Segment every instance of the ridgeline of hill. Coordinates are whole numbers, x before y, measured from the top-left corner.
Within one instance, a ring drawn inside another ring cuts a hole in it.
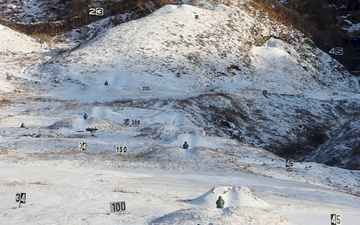
[[[290,0],[286,1],[272,0],[255,0],[246,2],[268,14],[275,20],[288,26],[295,28],[308,35],[317,46],[337,60],[355,75],[360,75],[360,29],[357,28],[360,20],[359,7],[360,9],[360,1],[354,0]],[[0,24],[4,25],[21,32],[30,35],[35,35],[44,34],[53,36],[76,29],[106,17],[111,17],[112,24],[115,25],[146,16],[157,9],[167,4],[178,4],[179,1],[173,0],[110,0],[106,1],[88,0],[80,0],[62,1],[61,0],[48,2],[38,1],[38,8],[40,12],[30,10],[26,13],[20,11],[26,11],[26,5],[20,1],[5,2],[0,12]],[[208,2],[219,2],[227,5],[238,4],[232,1],[226,0],[200,1],[184,1],[191,4],[203,6]],[[98,14],[97,12],[89,13],[89,8],[102,8],[104,12]]]

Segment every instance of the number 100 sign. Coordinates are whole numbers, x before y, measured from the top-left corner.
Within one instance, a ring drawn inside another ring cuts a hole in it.
[[[124,211],[126,210],[126,207],[125,202],[121,201],[123,202],[111,202],[110,205],[110,212],[112,213]]]

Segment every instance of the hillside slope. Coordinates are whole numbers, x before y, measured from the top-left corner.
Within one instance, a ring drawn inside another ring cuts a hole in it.
[[[1,55],[0,64],[2,69],[0,71],[0,91],[4,91],[7,92],[12,91],[17,88],[11,80],[18,80],[27,79],[27,76],[25,76],[25,69],[39,60],[41,61],[44,57],[43,53],[46,51],[46,44],[41,44],[38,40],[29,37],[23,34],[16,32],[9,28],[4,26],[0,25],[0,57]]]
[[[123,98],[133,98],[137,95],[163,99],[176,96],[183,96],[181,101],[175,100],[174,106],[192,116],[192,121],[199,126],[207,128],[211,133],[217,133],[260,146],[285,156],[301,158],[336,134],[338,130],[358,112],[359,85],[356,79],[347,73],[339,64],[326,54],[314,47],[311,42],[300,33],[279,25],[267,19],[265,15],[245,3],[235,7],[228,7],[224,5],[214,5],[212,9],[203,9],[185,5],[164,7],[148,17],[127,23],[106,31],[56,64],[39,66],[46,69],[57,68],[60,78],[66,82],[63,74],[69,74],[68,80],[75,79],[83,85],[82,92],[87,90],[92,93],[90,101],[110,101]],[[151,86],[152,94],[139,92],[142,86]],[[111,84],[107,91],[101,85],[106,79]],[[41,76],[50,81],[55,77],[42,73]],[[216,119],[226,121],[222,124],[215,124]],[[262,94],[263,90],[268,91],[267,95]],[[104,91],[113,95],[103,95]],[[183,93],[193,93],[187,96]]]
[[[357,81],[326,54],[317,49],[302,34],[272,22],[245,1],[236,1],[236,6],[206,4],[199,8],[188,6],[165,6],[148,17],[110,28],[108,18],[83,28],[88,37],[80,43],[78,30],[57,37],[51,46],[3,27],[0,48],[4,54],[11,52],[0,60],[3,69],[0,74],[0,98],[0,222],[10,225],[89,224],[212,224],[287,225],[306,224],[329,225],[330,214],[341,215],[344,224],[360,220],[360,171],[327,166],[320,163],[354,169],[358,167],[358,150],[354,149],[359,141],[359,87]],[[289,157],[298,157],[291,169],[287,168],[285,160],[267,150]],[[13,197],[18,193],[27,193],[26,203],[20,205]],[[224,209],[215,208],[215,201],[220,194],[226,200]],[[112,213],[116,202],[124,202],[126,210],[119,213]],[[185,140],[189,143],[189,148],[182,147]],[[5,40],[17,40],[17,45]],[[98,128],[91,134],[88,128]],[[298,162],[305,159],[312,162]]]
[[[203,9],[188,5],[166,6],[147,17],[120,25],[111,29],[104,29],[95,38],[84,43],[75,51],[65,54],[54,54],[49,50],[47,60],[36,63],[24,70],[21,76],[25,76],[28,80],[9,82],[13,85],[22,85],[47,93],[41,96],[48,101],[78,101],[78,107],[91,111],[100,106],[109,111],[114,111],[127,107],[136,107],[155,110],[177,111],[186,115],[193,125],[203,128],[208,134],[234,138],[240,141],[262,147],[281,155],[301,160],[336,135],[343,125],[353,120],[359,110],[359,83],[342,66],[314,46],[311,41],[299,32],[280,25],[268,19],[263,12],[258,11],[244,0],[231,7],[219,4],[206,4]],[[338,166],[349,167],[347,158],[340,158]],[[177,138],[178,133],[169,133],[169,139]],[[325,163],[331,155],[316,160]],[[148,86],[151,91],[142,91],[143,86]],[[115,120],[123,120],[119,115],[111,118]],[[359,142],[358,137],[353,137],[355,144]],[[90,26],[101,25],[101,21]],[[109,85],[105,86],[104,81],[108,81]]]

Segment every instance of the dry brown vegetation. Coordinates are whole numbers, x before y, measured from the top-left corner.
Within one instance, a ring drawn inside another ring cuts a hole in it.
[[[30,35],[38,35],[43,34],[52,36],[66,32],[72,29],[81,27],[95,21],[104,18],[99,16],[89,16],[87,9],[91,5],[92,1],[90,0],[72,0],[66,4],[68,11],[66,12],[54,10],[54,13],[58,14],[53,20],[46,22],[31,23],[29,24],[19,23],[10,21],[0,18],[0,24],[4,25],[23,33]],[[104,8],[104,17],[111,16],[119,14],[132,12],[134,14],[134,18],[137,18],[145,16],[159,8],[167,4],[175,4],[175,1],[169,0],[124,0],[120,2],[107,1],[102,3]],[[47,41],[50,40],[44,36],[43,38]]]
[[[155,1],[157,5],[158,4],[160,6],[162,6],[170,4],[174,4],[175,3],[171,0],[157,0]]]
[[[119,188],[116,188],[112,191],[114,192],[123,193],[138,194],[140,193],[136,190],[131,190],[123,188],[119,187],[121,188],[117,187]]]
[[[295,2],[298,0],[290,0],[288,4],[285,6],[281,4],[269,4],[269,2],[265,0],[254,0],[252,5],[260,10],[264,10],[272,18],[279,22],[288,26],[291,26],[311,36],[321,36],[326,39],[329,36],[322,35],[327,32],[333,27],[334,23],[334,15],[332,11],[329,7],[323,7],[321,0],[311,1],[302,1],[302,4]]]
[[[71,0],[71,6],[73,10],[77,11],[87,7],[89,5],[90,1],[91,0]]]
[[[11,102],[9,99],[6,99],[4,98],[0,100],[0,108],[4,108],[9,106]]]
[[[51,36],[47,34],[43,33],[39,33],[41,34],[36,34],[32,35],[32,37],[40,40],[48,44],[49,45],[51,45],[53,41]]]
[[[337,4],[337,7],[344,6],[349,10],[355,10],[360,8],[360,0],[346,0],[342,1],[332,0],[289,0],[287,5],[279,4],[274,0],[253,0],[251,3],[253,7],[257,8],[264,11],[273,19],[285,25],[290,26],[301,31],[311,38],[317,47],[327,52],[333,47],[342,46],[347,55],[338,56],[334,55],[332,56],[349,69],[353,68],[353,61],[360,62],[360,56],[352,47],[349,43],[351,38],[338,24],[336,16],[336,8],[333,4]],[[354,15],[358,15],[355,12]]]

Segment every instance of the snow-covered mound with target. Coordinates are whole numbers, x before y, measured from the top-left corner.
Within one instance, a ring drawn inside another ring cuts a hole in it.
[[[62,120],[56,122],[48,127],[50,129],[69,129],[79,131],[85,131],[85,129],[90,127],[94,127],[104,132],[116,132],[121,130],[121,126],[109,120],[101,118],[93,117],[88,119],[78,118],[69,118]]]
[[[242,186],[217,186],[219,187],[214,187],[210,190],[204,194],[197,198],[188,202],[188,203],[206,207],[216,207],[216,202],[219,196],[223,198],[225,202],[225,208],[232,206],[236,207],[239,206],[246,206],[258,208],[266,208],[272,205],[262,200],[255,196],[249,188]]]
[[[277,214],[260,209],[257,209],[249,207],[230,207],[225,209],[220,210],[215,208],[194,208],[182,210],[177,211],[163,216],[159,218],[153,220],[150,224],[154,225],[175,224],[189,225],[200,224],[225,225],[224,224],[264,225],[289,225],[289,221]]]

